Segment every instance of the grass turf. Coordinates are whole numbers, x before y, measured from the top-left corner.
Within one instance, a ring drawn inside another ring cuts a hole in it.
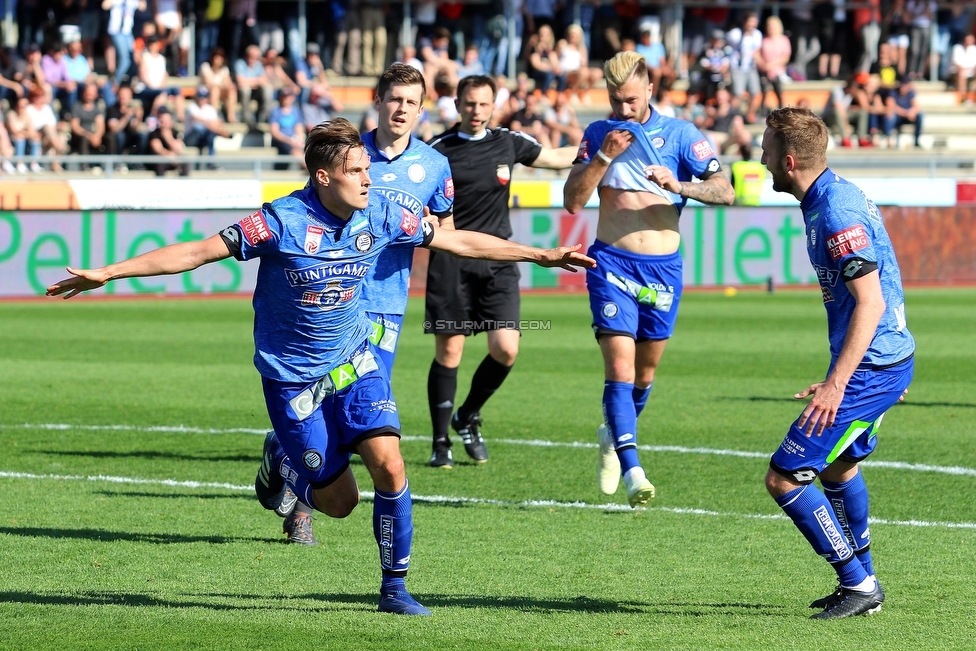
[[[622,491],[609,498],[597,492],[593,448],[526,445],[531,440],[592,443],[600,414],[602,362],[590,332],[586,295],[524,296],[523,318],[550,321],[551,330],[525,332],[516,369],[483,411],[491,461],[481,467],[461,458],[453,471],[430,469],[426,383],[433,342],[419,333],[423,301],[411,301],[393,380],[406,437],[402,445],[413,495],[476,498],[495,502],[417,502],[409,587],[435,614],[429,621],[377,614],[378,569],[368,501],[345,520],[317,519],[315,528],[322,545],[313,549],[283,544],[279,518],[261,509],[248,490],[259,462],[261,437],[231,428],[260,430],[268,426],[258,376],[251,364],[251,306],[244,300],[0,303],[0,488],[0,649],[486,649],[801,649],[855,646],[860,649],[970,649],[976,646],[974,528],[947,525],[976,523],[974,475],[868,466],[864,469],[873,502],[872,549],[888,598],[880,616],[828,623],[808,621],[806,604],[833,588],[833,574],[794,529],[780,514],[762,486],[767,459],[800,409],[791,394],[822,377],[828,361],[825,320],[817,291],[688,295],[641,424],[639,443],[683,449],[640,452],[659,496],[645,512],[582,507],[624,502]],[[976,449],[971,444],[976,405],[970,392],[976,352],[976,291],[915,289],[908,294],[909,325],[918,340],[916,375],[908,400],[887,416],[873,460],[976,469]],[[471,339],[459,380],[460,400],[485,349],[483,337]],[[353,462],[362,489],[372,488],[363,467]],[[715,449],[757,453],[746,458],[715,453]],[[194,431],[145,431],[160,426],[186,426]],[[24,428],[49,423],[68,424],[65,429]]]

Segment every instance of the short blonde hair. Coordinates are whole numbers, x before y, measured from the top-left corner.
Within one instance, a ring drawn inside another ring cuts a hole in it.
[[[799,169],[814,169],[826,166],[826,151],[828,143],[828,130],[823,120],[808,109],[796,107],[785,107],[771,112],[766,121],[767,126],[772,132],[772,137],[778,144],[781,155],[793,155]]]
[[[649,79],[645,58],[641,55],[634,51],[623,51],[618,53],[613,57],[605,62],[604,67],[606,82],[610,85],[617,87],[621,86],[635,76],[648,83]]]

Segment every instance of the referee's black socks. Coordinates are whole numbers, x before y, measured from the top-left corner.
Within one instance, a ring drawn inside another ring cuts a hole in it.
[[[438,363],[435,358],[430,368],[428,379],[428,395],[429,407],[433,429],[433,439],[435,441],[449,441],[449,428],[452,415],[457,387],[457,368],[448,368]]]
[[[465,423],[474,414],[478,413],[486,402],[499,388],[511,370],[512,366],[507,366],[497,361],[488,354],[483,360],[473,376],[469,393],[465,401],[458,410],[458,420]]]

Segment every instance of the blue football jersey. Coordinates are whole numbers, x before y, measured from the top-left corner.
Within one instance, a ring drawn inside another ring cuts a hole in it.
[[[609,165],[599,185],[626,190],[653,192],[668,199],[680,213],[687,201],[686,197],[666,191],[645,176],[643,169],[650,164],[668,167],[678,181],[687,182],[694,177],[705,178],[721,170],[721,165],[708,140],[691,122],[662,116],[652,108],[650,118],[642,124],[627,121],[603,120],[592,123],[586,128],[575,162],[588,163],[600,148],[607,133],[613,130],[626,130],[635,134],[635,141]]]
[[[253,300],[254,312],[255,365],[263,377],[284,382],[307,382],[316,380],[345,361],[364,344],[371,330],[361,300],[363,281],[379,255],[389,245],[401,245],[409,251],[430,241],[433,229],[413,213],[389,202],[380,195],[371,195],[368,208],[354,212],[348,221],[340,220],[323,207],[312,188],[305,188],[263,206],[260,210],[224,230],[222,234],[238,260],[261,258]]]
[[[886,308],[873,339],[862,362],[863,367],[882,367],[904,360],[914,353],[915,342],[907,327],[904,298],[899,267],[879,209],[858,187],[827,169],[808,190],[801,203],[807,238],[807,249],[812,264],[818,275],[828,319],[828,333],[832,358],[834,363],[842,349],[856,303],[844,281],[859,277],[866,270],[877,269]]]
[[[446,157],[418,139],[411,137],[408,147],[397,157],[389,159],[375,146],[375,130],[362,136],[371,160],[370,176],[371,180],[370,195],[379,194],[422,219],[425,206],[429,207],[432,214],[442,216],[452,213],[454,191],[451,169]],[[414,250],[413,246],[392,246],[383,251],[368,273],[363,289],[364,310],[378,313],[403,315],[406,309],[409,280]]]

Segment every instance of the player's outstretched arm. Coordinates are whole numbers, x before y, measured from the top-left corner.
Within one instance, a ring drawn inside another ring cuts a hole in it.
[[[67,268],[72,277],[62,280],[48,287],[46,293],[49,297],[63,295],[63,299],[69,299],[84,291],[98,288],[115,279],[175,274],[195,269],[202,265],[229,257],[231,254],[223,240],[218,234],[205,240],[170,245],[102,268],[90,270]]]
[[[536,159],[530,167],[537,168],[560,170],[572,167],[578,151],[578,148],[574,146],[567,146],[559,148],[543,148]]]
[[[575,272],[577,267],[591,268],[596,266],[596,261],[578,252],[582,245],[549,249],[540,249],[505,240],[487,234],[471,231],[436,228],[428,247],[432,249],[449,253],[457,257],[501,261],[521,261],[532,262],[544,267],[560,267]]]

